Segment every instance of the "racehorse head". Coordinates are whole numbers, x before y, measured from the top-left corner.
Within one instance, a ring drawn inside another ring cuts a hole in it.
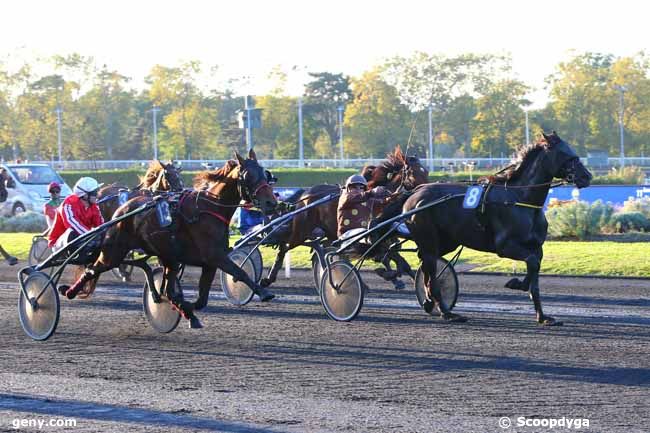
[[[553,131],[550,135],[543,134],[544,139],[548,145],[548,154],[549,168],[554,177],[563,179],[575,184],[579,188],[583,188],[589,186],[593,175],[586,169],[573,149]]]
[[[235,152],[238,164],[237,170],[232,170],[237,176],[237,184],[241,198],[245,201],[253,204],[261,209],[266,214],[273,212],[277,205],[277,201],[273,193],[273,188],[268,182],[267,175],[263,167],[259,165],[254,150],[250,149],[247,160]]]
[[[150,163],[145,175],[141,179],[142,189],[148,189],[154,192],[161,191],[180,191],[184,189],[181,173],[181,168],[176,167],[172,161],[164,163],[159,160],[155,160]]]
[[[412,190],[415,186],[428,182],[428,170],[422,166],[418,157],[413,155],[408,156],[403,153],[399,145],[397,145],[394,151],[387,155],[387,159],[378,166],[365,166],[361,173],[368,181],[369,188],[373,188],[376,186],[385,186],[393,190],[403,187],[407,190]]]

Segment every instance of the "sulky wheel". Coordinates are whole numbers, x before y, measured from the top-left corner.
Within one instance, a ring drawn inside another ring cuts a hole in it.
[[[318,294],[320,294],[320,288],[321,280],[323,273],[323,265],[325,261],[324,255],[328,252],[337,250],[335,248],[330,246],[322,249],[318,248],[314,248],[313,250],[311,259],[313,275],[314,286]],[[338,256],[334,256],[333,261],[338,260]]]
[[[254,267],[255,273],[255,282],[259,284],[262,277],[263,269],[263,262],[262,255],[257,247],[252,253],[249,258],[252,262]],[[247,246],[244,246],[236,250],[241,251],[248,255],[251,247]]]
[[[29,253],[28,260],[30,266],[35,266],[43,261],[51,255],[51,250],[48,245],[48,239],[44,237],[40,236],[36,236],[33,240]]]
[[[149,322],[154,329],[161,333],[168,333],[174,330],[179,323],[181,316],[179,312],[173,308],[166,294],[160,294],[160,291],[162,286],[164,274],[164,269],[159,267],[152,271],[153,280],[156,292],[160,295],[160,302],[156,303],[149,285],[148,279],[145,280],[143,295],[143,306],[144,312]],[[176,280],[176,291],[180,293],[180,280]]]
[[[457,275],[452,265],[450,264],[447,266],[448,261],[443,258],[439,258],[437,262],[437,275],[438,273],[437,283],[440,288],[443,302],[449,311],[453,309],[457,301],[459,291],[459,287]],[[417,299],[421,307],[427,299],[424,282],[424,275],[421,265],[417,271],[414,283]],[[438,314],[433,311],[428,314]],[[447,267],[442,271],[445,266]]]
[[[60,307],[59,296],[54,286],[49,280],[49,276],[41,272],[33,272],[27,278],[24,283],[25,292],[27,293],[27,299],[21,289],[18,306],[20,322],[23,329],[28,336],[35,340],[47,340],[55,331],[59,320],[60,312]]]
[[[320,285],[320,290],[321,302],[328,316],[337,321],[351,321],[356,317],[362,308],[364,295],[364,287],[359,274],[355,268],[346,260],[339,260],[330,264],[328,268],[322,274]],[[331,274],[331,283],[329,277]]]
[[[244,282],[240,281],[235,282],[234,277],[219,269],[219,278],[224,294],[230,303],[237,305],[245,305],[252,300],[254,293]],[[246,260],[247,252],[242,249],[230,251],[229,256],[251,279],[255,280],[257,276],[253,260],[254,254]]]

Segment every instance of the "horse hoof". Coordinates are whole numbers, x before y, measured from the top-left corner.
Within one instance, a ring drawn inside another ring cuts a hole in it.
[[[508,281],[505,285],[505,287],[513,290],[528,291],[527,288],[523,287],[522,281],[520,279],[516,278],[512,278],[512,279]]]
[[[74,288],[70,288],[65,292],[65,296],[69,299],[71,300],[75,298],[79,292],[80,290],[80,288],[76,288],[72,287]]]
[[[449,313],[442,316],[443,320],[447,322],[451,322],[462,323],[466,322],[468,320],[464,316],[452,313]]]
[[[203,326],[199,319],[195,317],[191,317],[189,321],[189,328],[192,329],[199,329],[203,328]]]
[[[434,307],[434,303],[432,301],[428,300],[426,300],[423,304],[422,306],[426,313],[427,312],[429,314],[433,311]]]
[[[538,324],[544,326],[563,326],[563,322],[555,320],[554,318],[546,316],[540,321],[538,321]]]
[[[7,263],[11,266],[13,266],[17,264],[18,263],[18,259],[17,258],[12,256],[7,259]]]
[[[405,288],[405,284],[403,281],[399,280],[394,280],[393,283],[395,290],[401,290]]]
[[[273,283],[272,282],[271,280],[267,278],[263,278],[260,282],[261,287],[265,287],[264,288],[269,286]]]
[[[270,301],[275,298],[275,295],[269,292],[267,292],[263,294],[260,294],[260,298],[261,302],[266,302]]]

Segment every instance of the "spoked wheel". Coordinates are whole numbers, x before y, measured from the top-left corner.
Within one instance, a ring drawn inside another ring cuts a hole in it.
[[[313,251],[311,259],[313,275],[314,286],[318,294],[320,294],[320,290],[321,278],[323,274],[323,268],[322,263],[324,263],[324,254],[331,251],[336,249],[332,247],[327,247],[321,250],[317,249],[313,249]],[[336,256],[334,259],[335,260],[339,259]],[[320,252],[322,252],[322,257]]]
[[[34,272],[28,276],[24,283],[25,289],[28,297],[27,299],[21,289],[18,306],[20,322],[23,329],[28,336],[35,340],[47,340],[55,331],[59,320],[60,312],[60,305],[59,296],[54,286],[49,280],[49,276],[41,272]]]
[[[356,317],[362,308],[364,295],[364,287],[359,274],[355,268],[346,260],[338,260],[329,265],[329,274],[327,269],[323,271],[320,283],[320,290],[321,302],[328,316],[337,321],[351,321]],[[330,283],[330,273],[332,282],[334,286]]]
[[[166,294],[160,294],[160,302],[156,304],[147,279],[145,280],[143,295],[143,306],[144,312],[149,322],[154,329],[161,333],[168,333],[174,330],[179,323],[181,316],[179,312],[173,308]],[[160,293],[163,284],[164,268],[157,268],[153,270],[153,279],[156,291]],[[180,280],[176,280],[176,290],[180,293]]]
[[[262,255],[257,247],[252,253],[249,258],[252,262],[254,267],[255,273],[255,282],[259,284],[262,277],[263,271],[263,262]],[[238,248],[238,251],[241,251],[248,255],[251,247],[247,246],[242,246],[244,247]]]
[[[441,291],[442,301],[450,312],[454,307],[457,301],[459,291],[459,287],[457,275],[452,265],[447,266],[448,262],[445,258],[439,258],[437,262],[437,284]],[[422,307],[427,298],[424,282],[424,274],[422,270],[422,265],[417,270],[415,281],[415,288],[417,300]],[[441,271],[446,265],[447,267],[441,274]],[[432,310],[431,314],[438,314]]]
[[[251,288],[247,286],[244,282],[240,281],[235,282],[234,277],[219,269],[219,277],[224,294],[230,303],[237,305],[245,305],[252,300],[254,293]],[[229,256],[251,279],[256,280],[256,272],[253,260],[253,255],[246,260],[247,253],[242,249],[230,251]]]
[[[34,266],[42,262],[51,255],[51,250],[48,245],[48,239],[37,235],[33,240],[30,250],[28,260],[30,266]]]
[[[117,267],[112,269],[111,271],[113,275],[124,282],[131,281],[131,277],[134,269],[133,265],[125,264],[121,264]],[[125,258],[127,260],[133,260],[135,256],[135,251],[130,251]]]

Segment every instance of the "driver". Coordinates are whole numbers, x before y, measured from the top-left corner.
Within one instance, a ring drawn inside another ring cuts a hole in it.
[[[338,233],[339,238],[345,233],[353,229],[367,228],[372,217],[374,207],[383,205],[390,192],[384,187],[375,187],[371,191],[367,191],[368,187],[367,180],[361,175],[353,175],[348,178],[345,185],[345,190],[341,195],[339,199],[337,211]]]
[[[55,221],[49,236],[49,245],[55,252],[64,247],[75,238],[104,223],[104,220],[97,204],[97,194],[99,189],[102,185],[94,179],[90,177],[81,177],[74,186],[72,195],[68,196],[57,210]]]
[[[53,226],[55,220],[57,208],[60,206],[63,200],[60,196],[61,190],[61,186],[58,182],[52,181],[48,186],[48,191],[50,194],[50,201],[49,201],[43,205],[43,213],[45,214],[48,230],[49,231]]]

